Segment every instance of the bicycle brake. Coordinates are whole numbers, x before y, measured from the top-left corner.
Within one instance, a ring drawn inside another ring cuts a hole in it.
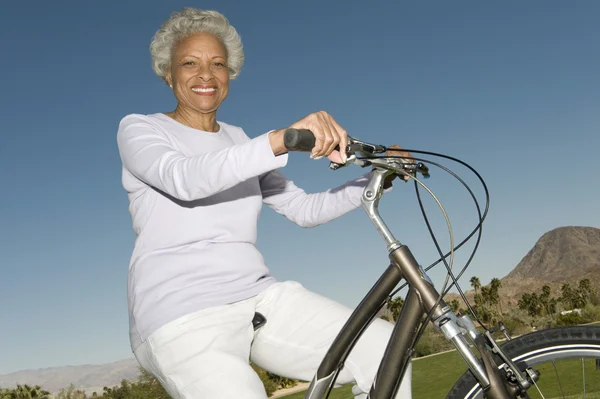
[[[347,161],[343,164],[334,162],[330,162],[329,169],[336,170],[349,164],[349,163],[353,163],[356,159],[356,153],[365,156],[384,153],[388,150],[385,146],[372,144],[364,142],[355,138],[348,136],[348,143],[346,151]]]

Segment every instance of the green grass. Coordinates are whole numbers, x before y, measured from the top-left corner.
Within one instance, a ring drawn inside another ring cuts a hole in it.
[[[413,378],[412,383],[413,399],[430,399],[445,398],[448,392],[461,375],[465,372],[467,368],[463,360],[457,352],[450,352],[423,358],[418,358],[413,361]],[[541,372],[541,378],[538,385],[546,399],[557,398],[562,398],[561,389],[557,382],[556,373],[559,375],[563,391],[566,399],[583,398],[582,364],[581,359],[559,361],[554,364],[543,364],[535,367]],[[586,399],[600,399],[600,370],[595,370],[595,360],[586,358],[585,362],[586,384]],[[330,399],[349,399],[353,398],[350,384],[333,390]],[[285,399],[303,399],[305,392],[299,392],[294,394],[286,396]],[[532,398],[542,398],[533,387],[529,392]],[[600,325],[599,321],[589,325]]]
[[[412,386],[414,399],[443,398],[459,377],[463,374],[466,369],[466,365],[460,356],[455,352],[450,352],[439,355],[425,358],[414,359],[413,364],[413,375]],[[332,391],[329,399],[344,399],[353,398],[351,391],[351,385],[346,385]],[[304,392],[300,392],[285,397],[285,399],[304,399]]]
[[[453,385],[466,369],[464,362],[457,352],[451,352],[416,360],[413,363],[413,399],[427,399],[444,398]],[[580,358],[556,362],[556,369],[560,377],[565,397],[582,397],[582,366]],[[552,364],[543,364],[536,368],[543,374],[538,384],[546,399],[555,398],[562,398],[561,392],[556,380],[555,371]],[[595,370],[595,363],[593,359],[587,359],[585,363],[587,395],[585,399],[600,399],[600,371]],[[353,398],[350,384],[333,390],[330,399],[348,399]],[[304,399],[304,391],[284,397],[286,399]],[[534,388],[529,391],[532,398],[542,398]]]
[[[583,388],[583,367],[581,359],[573,359],[556,362],[556,371],[552,364],[543,364],[536,368],[543,374],[537,384],[546,398],[562,397],[560,388],[556,378],[556,373],[558,373],[565,396],[569,396],[579,394],[582,398]],[[595,370],[595,361],[592,359],[585,359],[586,391],[596,394],[600,393],[600,370]],[[530,390],[531,398],[542,398],[536,391]]]
[[[343,386],[339,388],[334,389],[328,399],[344,399],[353,398],[351,391],[352,386],[349,384]],[[281,399],[304,399],[305,391],[303,391],[290,395],[286,396]]]

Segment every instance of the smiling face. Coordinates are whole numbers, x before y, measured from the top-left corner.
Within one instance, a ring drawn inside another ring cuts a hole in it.
[[[227,52],[221,41],[213,35],[206,33],[198,33],[181,40],[176,46],[172,54],[170,74],[166,77],[168,83],[172,85],[175,96],[178,101],[178,106],[189,112],[199,112],[203,114],[215,113],[218,108],[227,96],[229,87],[229,72],[227,62]]]

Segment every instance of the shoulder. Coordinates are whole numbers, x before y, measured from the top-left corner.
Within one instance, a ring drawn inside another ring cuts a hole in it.
[[[227,133],[235,142],[241,143],[252,140],[246,134],[244,130],[240,127],[221,121],[217,121],[223,131]]]
[[[119,129],[127,126],[139,124],[138,125],[156,126],[157,127],[164,123],[161,118],[160,114],[143,114],[133,113],[124,116],[119,123]]]
[[[136,148],[140,145],[147,145],[151,143],[172,144],[172,139],[165,125],[165,121],[160,118],[159,114],[153,114],[147,115],[134,113],[126,115],[120,120],[116,136],[117,145],[121,151],[125,148]]]
[[[133,113],[125,116],[119,121],[117,136],[119,138],[126,136],[135,135],[141,133],[152,134],[156,134],[161,136],[165,136],[166,129],[164,129],[164,124],[166,123],[163,118],[161,118],[160,114],[141,114]]]

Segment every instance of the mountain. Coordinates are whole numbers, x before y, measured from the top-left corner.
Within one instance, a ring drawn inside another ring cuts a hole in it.
[[[553,296],[560,296],[560,287],[565,283],[569,283],[575,288],[580,280],[588,278],[594,286],[600,287],[600,229],[591,227],[568,226],[557,228],[546,233],[538,240],[534,246],[508,275],[501,279],[502,287],[500,294],[507,306],[515,306],[517,301],[524,292],[540,292],[543,285],[550,285]]]
[[[534,278],[548,282],[558,282],[578,280],[586,277],[595,280],[600,279],[600,229],[589,227],[561,227],[545,233],[516,267],[507,275],[506,279]]]
[[[84,390],[89,393],[96,392],[101,393],[104,386],[112,387],[119,384],[124,379],[133,380],[137,379],[139,373],[137,360],[130,358],[110,363],[99,365],[88,365],[74,366],[54,367],[42,369],[20,371],[8,374],[0,375],[0,387],[7,388],[13,387],[19,384],[40,385],[44,389],[53,393],[67,387],[72,383],[79,389]]]
[[[600,229],[592,227],[574,226],[566,226],[554,229],[544,234],[509,274],[500,279],[502,286],[499,291],[501,303],[504,309],[515,307],[522,294],[526,292],[541,292],[542,286],[546,285],[550,286],[552,296],[557,297],[561,295],[560,287],[565,283],[569,283],[572,287],[576,287],[581,279],[588,278],[600,292]],[[466,292],[468,300],[473,303],[474,290]],[[446,300],[459,299],[457,294],[448,294]],[[462,289],[467,288],[463,282]]]

